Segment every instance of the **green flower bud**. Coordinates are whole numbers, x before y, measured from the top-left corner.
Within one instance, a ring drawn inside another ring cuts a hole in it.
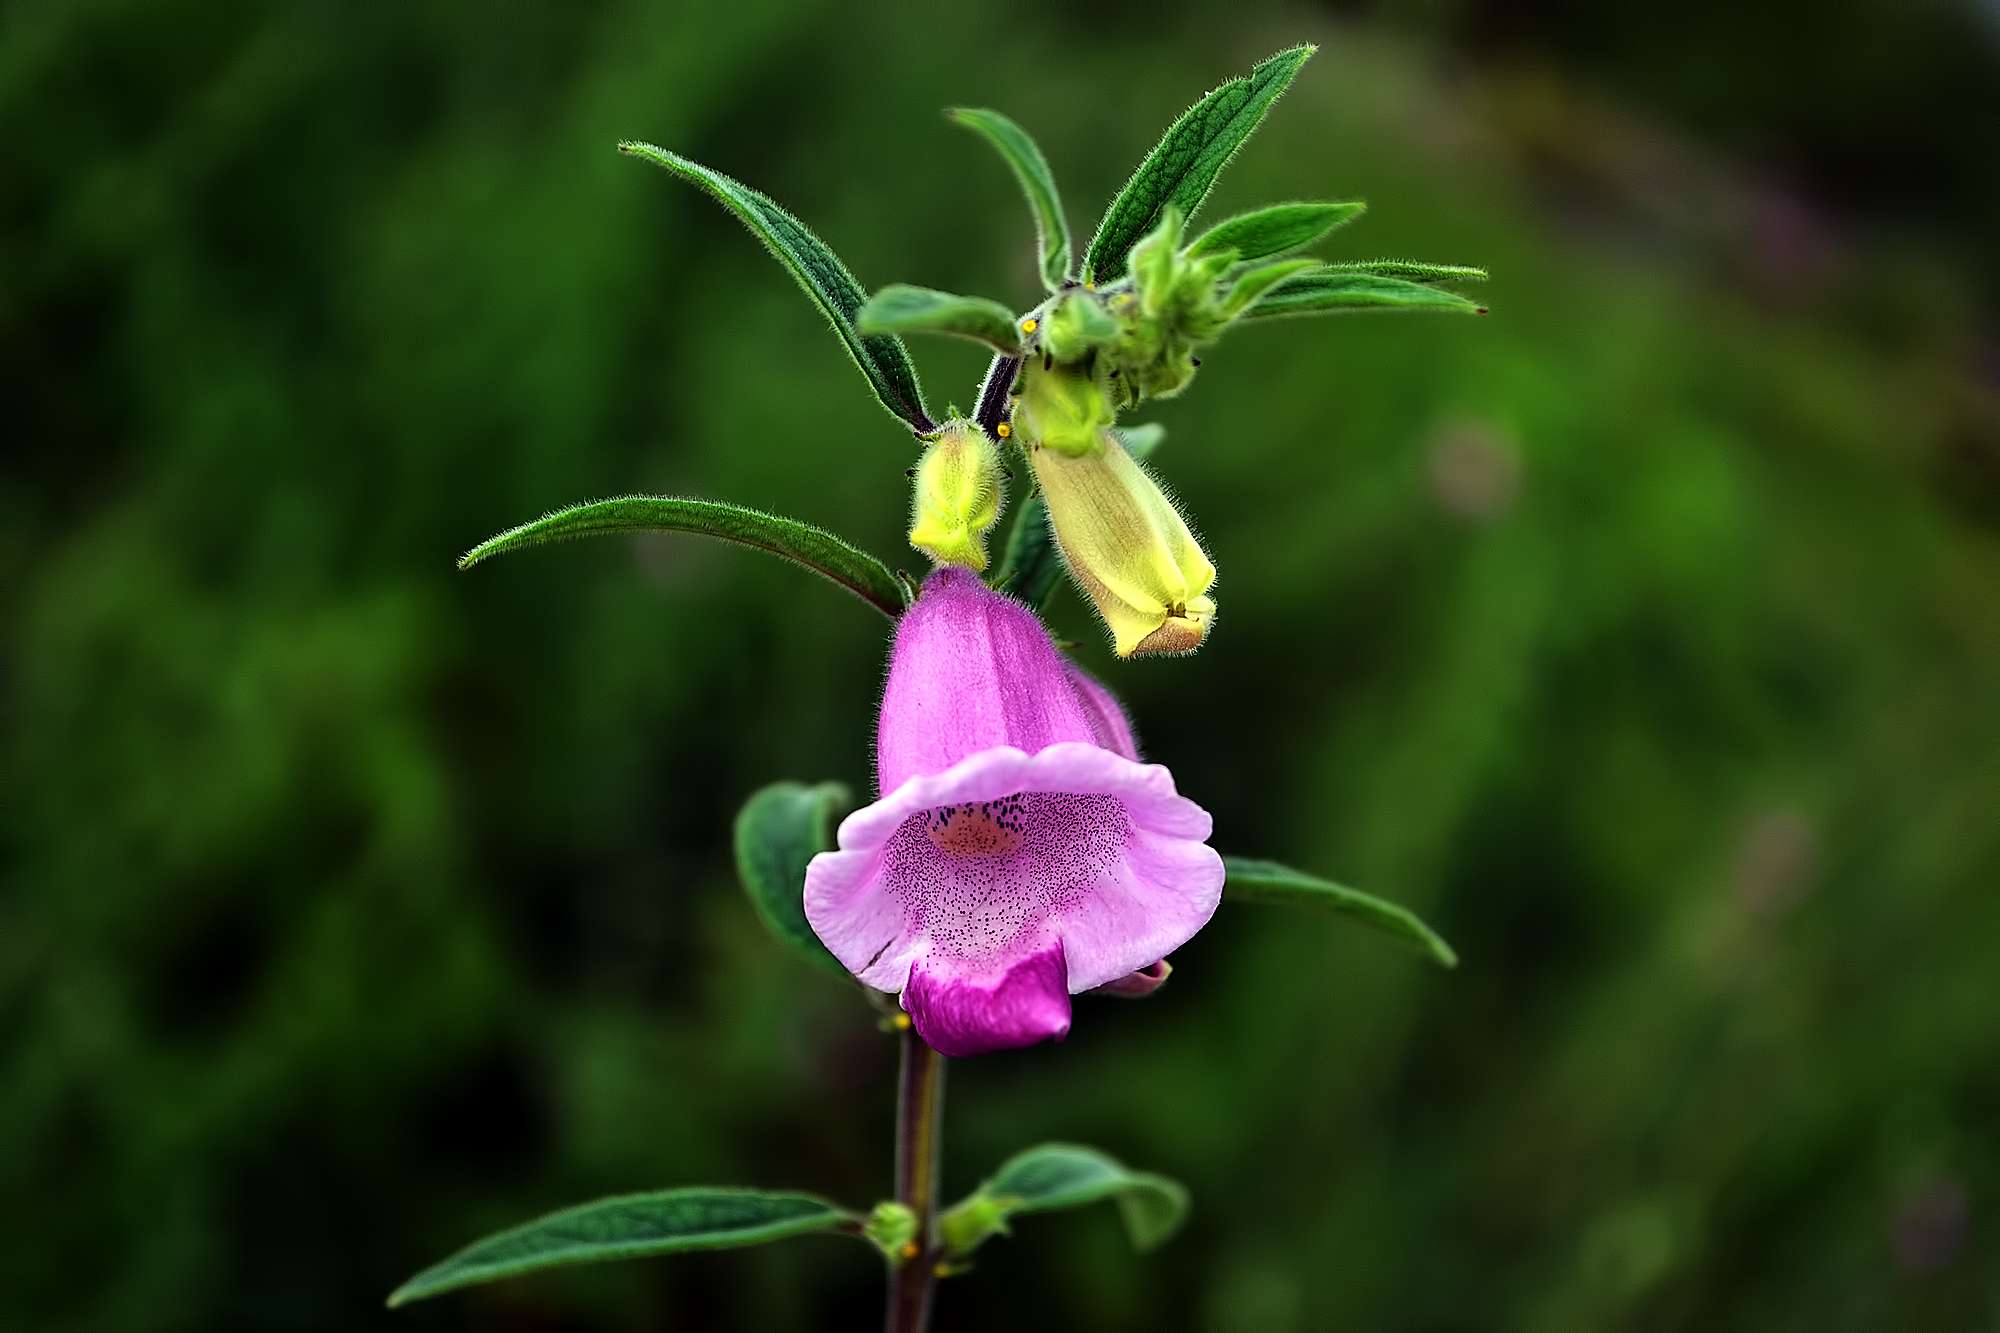
[[[1066,564],[1110,630],[1120,657],[1191,652],[1202,643],[1217,611],[1210,595],[1216,571],[1173,503],[1110,431],[1103,431],[1092,452],[1075,455],[1048,448],[1030,448],[1030,462],[1042,490],[1052,529]]]
[[[1103,434],[1115,421],[1116,411],[1105,385],[1105,369],[1031,361],[1022,369],[1014,423],[1025,441],[1069,456],[1094,453]]]
[[[1114,343],[1120,332],[1120,325],[1106,309],[1102,299],[1092,292],[1073,289],[1060,297],[1039,323],[1038,345],[1054,362],[1066,364],[1082,360],[1093,351]]]
[[[1120,372],[1119,385],[1130,403],[1142,398],[1168,398],[1184,390],[1195,373],[1194,347],[1219,332],[1224,322],[1215,312],[1216,283],[1236,259],[1236,251],[1226,250],[1197,257],[1182,249],[1182,216],[1176,208],[1165,208],[1158,226],[1135,246],[1131,258],[1131,291],[1114,297],[1111,307],[1120,320],[1121,336],[1110,356]]]
[[[1159,225],[1135,245],[1131,253],[1130,268],[1142,310],[1147,317],[1157,318],[1167,313],[1180,296],[1187,265],[1180,252],[1183,233],[1183,216],[1177,207],[1169,205],[1162,210]]]
[[[1170,207],[1164,210],[1156,228],[1136,244],[1131,254],[1129,282],[1106,297],[1107,308],[1119,326],[1119,336],[1103,353],[1118,373],[1115,379],[1122,406],[1132,406],[1142,399],[1172,397],[1185,389],[1195,375],[1198,348],[1221,334],[1275,287],[1320,265],[1313,259],[1290,259],[1261,264],[1240,261],[1244,253],[1235,246],[1202,238],[1192,246],[1182,247],[1183,230],[1181,213]]]
[[[882,1201],[875,1206],[863,1225],[863,1233],[894,1264],[913,1258],[918,1227],[916,1215],[908,1206],[896,1201]]]
[[[994,444],[976,423],[955,419],[944,424],[930,440],[915,470],[909,543],[940,564],[960,565],[982,573],[988,564],[986,540],[999,515],[1003,501],[1004,482],[1001,464]]]

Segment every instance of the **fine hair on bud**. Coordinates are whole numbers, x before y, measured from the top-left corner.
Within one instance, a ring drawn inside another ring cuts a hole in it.
[[[1000,514],[1004,501],[1004,472],[994,442],[975,422],[957,419],[947,422],[930,438],[913,474],[909,543],[940,565],[957,565],[982,573],[988,564],[987,539]]]

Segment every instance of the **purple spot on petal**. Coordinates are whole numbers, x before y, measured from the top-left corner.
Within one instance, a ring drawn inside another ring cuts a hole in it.
[[[975,963],[998,961],[1023,935],[1073,904],[1122,860],[1132,826],[1122,803],[1112,796],[1030,792],[986,802],[931,810],[909,817],[885,845],[882,882],[889,894],[900,902],[911,931],[929,935],[931,955]]]

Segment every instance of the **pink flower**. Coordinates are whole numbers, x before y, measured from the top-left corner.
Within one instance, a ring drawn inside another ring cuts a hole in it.
[[[898,627],[879,720],[877,754],[879,800],[842,821],[837,849],[814,857],[805,876],[805,914],[825,945],[867,985],[899,995],[918,1032],[937,1050],[957,1057],[1063,1038],[1071,1025],[1070,996],[1150,969],[1208,922],[1225,881],[1222,861],[1206,843],[1212,827],[1206,811],[1178,794],[1167,768],[1139,762],[1129,723],[1111,692],[1066,661],[1031,610],[989,589],[965,569],[946,567],[933,574]]]

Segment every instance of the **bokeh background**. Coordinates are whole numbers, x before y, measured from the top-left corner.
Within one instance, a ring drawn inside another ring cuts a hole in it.
[[[45,1330],[865,1328],[880,1310],[879,1266],[842,1239],[562,1273],[383,1313],[388,1288],[476,1234],[597,1193],[694,1182],[805,1188],[864,1204],[887,1192],[893,1052],[854,997],[765,938],[734,885],[727,827],[744,796],[779,777],[864,782],[885,625],[866,607],[776,562],[688,539],[604,540],[453,570],[474,540],[567,501],[640,490],[711,494],[818,521],[897,561],[912,449],[781,271],[712,201],[611,149],[647,137],[762,187],[808,219],[860,275],[1033,301],[1026,214],[1001,163],[938,108],[993,104],[1042,140],[1080,234],[1167,122],[1202,90],[1299,39],[1323,48],[1212,196],[1210,217],[1279,197],[1367,197],[1372,212],[1324,250],[1488,264],[1492,317],[1370,316],[1259,325],[1215,347],[1157,455],[1225,570],[1220,631],[1196,659],[1115,665],[1072,594],[1052,614],[1131,704],[1148,746],[1216,816],[1223,848],[1284,859],[1416,906],[1460,948],[1453,974],[1345,922],[1227,906],[1148,1004],[1084,1003],[1068,1044],[954,1066],[945,1168],[954,1194],[1026,1143],[1085,1140],[1191,1185],[1194,1220],[1166,1252],[1130,1256],[1111,1208],[1026,1221],[940,1297],[947,1329],[1973,1329],[2000,1322],[2000,613],[1999,14],[1989,2],[1655,7],[1533,3],[940,6],[298,4],[18,0],[0,13],[0,362],[8,416],[0,496],[5,713],[0,979],[0,1323]],[[934,406],[972,401],[976,350],[917,344]]]

